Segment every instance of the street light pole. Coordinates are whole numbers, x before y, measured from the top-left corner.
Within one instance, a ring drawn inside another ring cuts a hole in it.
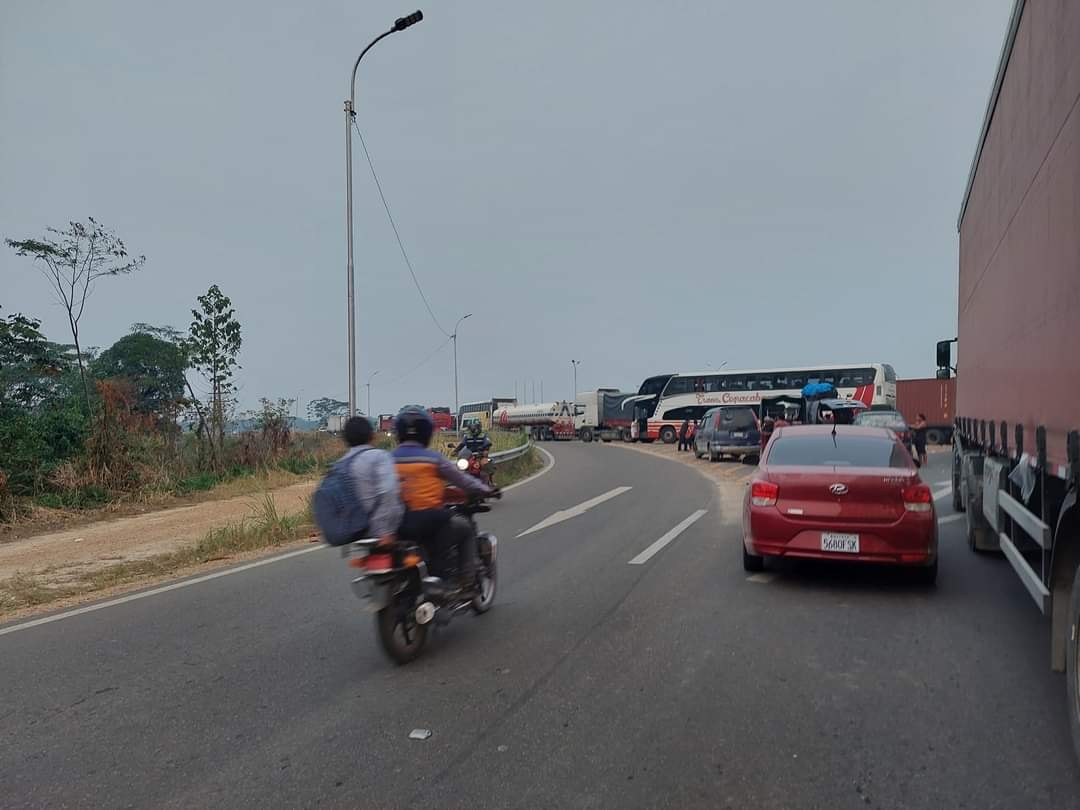
[[[572,401],[576,402],[577,386],[577,367],[581,364],[581,360],[573,360],[572,358],[571,362],[573,367],[573,384]]]
[[[458,328],[465,319],[471,317],[472,313],[469,313],[462,316],[455,325],[451,338],[453,342],[454,376],[455,411],[454,410],[455,419],[458,418],[460,408],[458,382],[457,347]],[[460,431],[460,424],[458,428]]]
[[[356,356],[355,333],[355,294],[354,287],[352,177],[352,126],[355,115],[355,83],[358,66],[363,57],[377,42],[395,32],[402,31],[423,19],[423,13],[418,10],[412,14],[397,19],[391,29],[379,35],[364,48],[354,64],[350,82],[350,97],[344,103],[346,130],[347,240],[347,295],[348,319],[348,415],[353,416],[356,412]]]
[[[380,372],[377,370],[370,375],[366,384],[367,392],[367,409],[366,414],[370,419],[371,415],[371,380]]]

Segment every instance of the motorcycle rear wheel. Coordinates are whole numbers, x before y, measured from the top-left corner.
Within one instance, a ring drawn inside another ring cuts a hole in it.
[[[376,613],[376,624],[381,645],[386,653],[395,663],[402,665],[410,663],[420,655],[426,643],[428,630],[428,625],[417,624],[410,609],[403,618],[398,605],[389,605]]]
[[[472,601],[471,607],[475,613],[482,614],[490,610],[494,601],[497,588],[497,573],[496,564],[493,560],[490,564],[481,564],[477,579],[479,591]]]

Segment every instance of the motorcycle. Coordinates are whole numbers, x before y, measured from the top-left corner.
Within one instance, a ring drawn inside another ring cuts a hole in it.
[[[477,614],[486,613],[493,605],[497,583],[496,553],[498,541],[493,534],[478,531],[474,515],[491,511],[482,499],[470,498],[458,490],[450,488],[447,492],[451,510],[468,520],[477,540],[476,582],[474,588],[464,591],[455,588],[443,578],[429,575],[424,549],[418,544],[400,541],[385,546],[376,538],[355,541],[342,549],[349,566],[362,571],[352,582],[353,590],[362,600],[368,612],[374,613],[378,638],[386,654],[398,664],[406,664],[416,659],[425,648],[431,626],[448,624],[454,616],[470,610]]]
[[[456,465],[459,470],[475,477],[489,487],[494,487],[492,464],[488,455],[487,451],[475,452],[471,451],[467,448],[463,448],[459,453]]]

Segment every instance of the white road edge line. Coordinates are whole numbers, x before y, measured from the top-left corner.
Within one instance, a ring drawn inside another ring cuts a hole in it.
[[[222,577],[227,576],[313,552],[321,550],[328,547],[320,544],[218,571],[213,573],[136,593],[99,603],[32,620],[6,627],[0,628],[0,636],[130,602],[191,586]]]
[[[699,509],[682,521],[628,562],[631,565],[642,565],[675,539],[694,523],[707,513],[705,509]]]
[[[938,519],[938,524],[940,525],[955,522],[964,519],[964,514],[952,514]]]
[[[537,524],[516,535],[515,539],[541,530],[583,514],[590,509],[600,504],[631,490],[632,486],[620,486],[582,503],[564,510],[557,511]]]

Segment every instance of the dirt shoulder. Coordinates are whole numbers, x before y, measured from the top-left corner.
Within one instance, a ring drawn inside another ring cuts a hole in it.
[[[193,544],[215,529],[249,519],[261,509],[266,498],[271,498],[278,512],[284,514],[303,511],[316,485],[316,481],[309,481],[254,495],[247,495],[97,522],[87,525],[0,544],[0,580],[20,574],[36,574],[49,570],[51,581],[62,582],[66,577],[123,562],[145,559]]]

